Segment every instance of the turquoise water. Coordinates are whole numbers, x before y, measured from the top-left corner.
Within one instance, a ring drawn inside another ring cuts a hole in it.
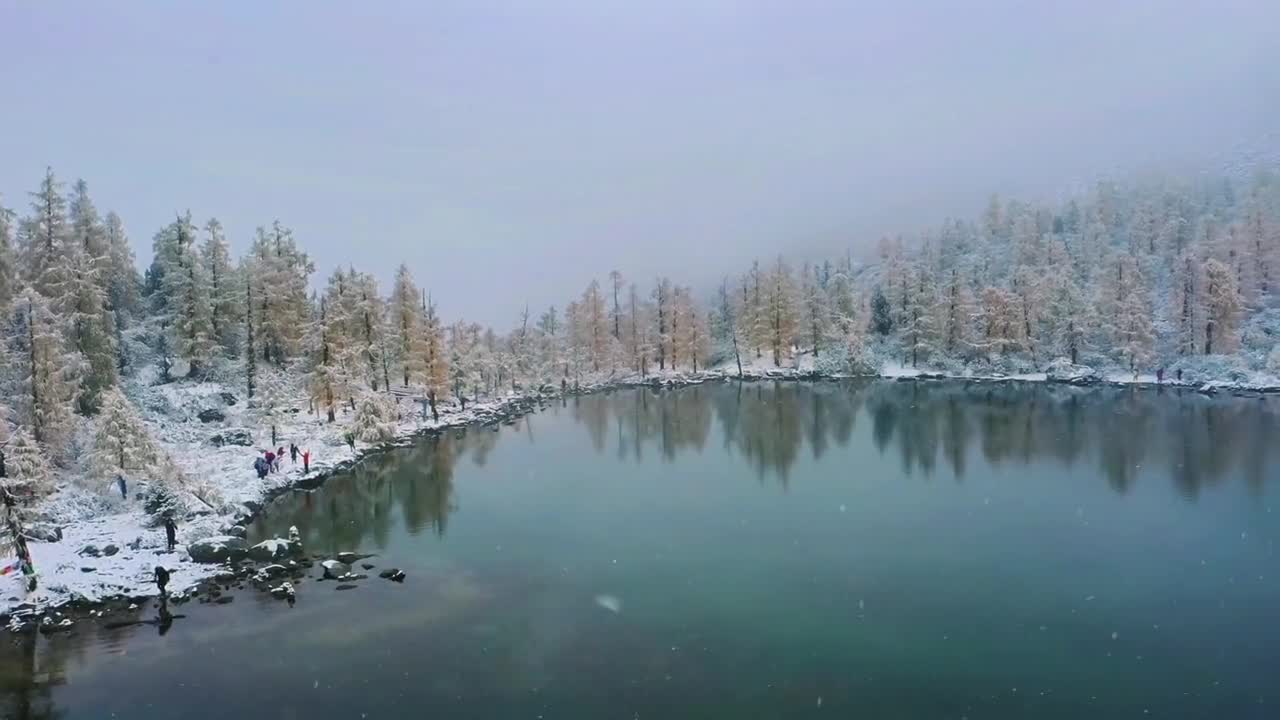
[[[68,637],[7,640],[0,654],[4,717],[239,718],[976,718],[1277,717],[1280,709],[1273,676],[1280,665],[1280,573],[1274,551],[1280,517],[1272,508],[1280,466],[1277,401],[1110,389],[884,381],[868,383],[715,384],[661,392],[633,390],[576,398],[506,426],[453,431],[369,460],[313,493],[291,493],[273,504],[252,530],[256,538],[283,534],[297,524],[309,552],[376,552],[370,563],[406,570],[405,584],[371,578],[343,593],[331,582],[302,582],[295,607],[246,591],[227,606],[189,606],[163,637],[150,625],[121,630],[84,626]]]

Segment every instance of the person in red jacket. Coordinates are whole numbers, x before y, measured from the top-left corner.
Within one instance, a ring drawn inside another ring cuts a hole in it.
[[[311,455],[310,450],[308,449],[303,451],[302,455],[304,466],[304,474],[309,474],[309,463]]]
[[[274,472],[275,453],[269,450],[267,450],[264,455],[264,459],[266,463],[269,472]]]

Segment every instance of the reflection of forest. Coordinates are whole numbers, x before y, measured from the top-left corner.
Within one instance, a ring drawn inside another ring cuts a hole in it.
[[[120,631],[100,622],[80,622],[76,626],[75,633],[43,636],[32,630],[16,633],[5,632],[0,641],[0,717],[4,720],[50,720],[63,716],[64,712],[56,708],[53,697],[55,688],[66,683],[66,670],[69,663],[78,662],[97,648],[112,649],[125,638]],[[114,622],[123,624],[145,620],[148,613],[154,614],[151,608],[117,612]]]
[[[1095,463],[1118,493],[1129,489],[1138,470],[1150,462],[1166,469],[1179,491],[1189,497],[1237,472],[1257,489],[1274,470],[1280,445],[1275,443],[1277,400],[1269,399],[1210,398],[1195,393],[1155,392],[1113,388],[1084,389],[1054,385],[941,382],[852,381],[836,383],[757,382],[698,386],[675,391],[636,390],[579,398],[572,416],[586,425],[596,451],[602,451],[611,432],[620,457],[643,458],[648,450],[668,460],[685,447],[701,451],[712,432],[713,415],[724,447],[744,455],[760,477],[772,476],[786,486],[791,468],[806,447],[818,459],[832,445],[847,446],[861,414],[870,425],[870,437],[879,452],[895,451],[906,474],[932,474],[940,460],[960,480],[967,471],[970,453],[977,452],[989,464],[1052,459],[1070,465],[1079,462]]]
[[[933,474],[941,462],[960,481],[976,455],[989,464],[1049,461],[1098,467],[1116,492],[1126,492],[1140,469],[1151,464],[1168,472],[1177,490],[1188,497],[1237,473],[1257,488],[1278,471],[1280,444],[1275,443],[1277,399],[1208,398],[1194,393],[1136,391],[1113,388],[1082,389],[1063,386],[949,382],[850,381],[809,383],[767,382],[706,384],[675,390],[637,389],[577,397],[565,402],[568,415],[587,430],[593,451],[639,462],[655,457],[668,462],[685,450],[702,451],[710,439],[746,459],[760,480],[773,479],[786,488],[794,465],[806,450],[817,460],[833,446],[848,446],[860,421],[877,451],[897,457],[905,474]],[[327,484],[321,492],[287,494],[268,507],[260,533],[284,534],[290,524],[297,524],[309,549],[334,552],[363,547],[368,539],[383,548],[397,516],[413,535],[428,529],[443,536],[454,505],[453,465],[464,457],[481,466],[499,438],[515,432],[533,437],[532,419],[522,419],[502,434],[489,427],[453,430],[359,464],[347,478]]]

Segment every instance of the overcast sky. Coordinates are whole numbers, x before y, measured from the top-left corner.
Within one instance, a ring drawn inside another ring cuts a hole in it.
[[[396,264],[406,260],[446,312],[509,327],[523,303],[556,304],[614,267],[648,284],[658,272],[698,285],[779,250],[798,257],[867,245],[883,232],[915,230],[950,215],[976,215],[990,192],[1039,198],[1114,170],[1196,161],[1255,141],[1280,126],[1280,1],[899,2],[491,1],[381,3],[251,2],[0,2],[0,196],[22,212],[47,163],[66,181],[84,176],[100,209],[119,211],[145,263],[154,232],[180,210],[221,219],[238,254],[257,226],[278,218],[291,227],[318,264],[318,283],[338,264],[353,263],[389,282]]]

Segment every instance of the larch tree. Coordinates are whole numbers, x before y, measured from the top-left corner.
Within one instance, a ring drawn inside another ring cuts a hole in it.
[[[608,327],[604,299],[598,282],[593,279],[584,292],[579,303],[579,308],[582,314],[581,319],[584,325],[584,338],[586,345],[586,354],[590,361],[592,370],[597,372],[601,369],[602,361],[606,359],[608,345],[607,341],[610,331]]]
[[[624,286],[623,275],[616,269],[609,274],[612,297],[612,302],[609,320],[612,331],[612,335],[615,341],[622,342],[622,325],[623,313],[621,303],[621,297]]]
[[[270,229],[259,227],[250,254],[251,260],[249,268],[253,284],[259,330],[259,344],[262,358],[281,366],[301,352],[303,333],[308,326],[312,311],[307,295],[309,279],[315,267],[306,253],[299,249],[290,229],[275,220]]]
[[[231,260],[230,249],[220,222],[215,218],[208,221],[205,226],[205,239],[200,252],[200,261],[203,271],[203,279],[207,284],[207,295],[210,306],[209,316],[212,338],[226,355],[234,355],[238,352],[239,329],[243,314],[241,307],[243,290]]]
[[[61,279],[58,275],[61,265],[60,258],[63,252],[68,232],[66,200],[61,191],[61,186],[51,168],[47,168],[39,190],[31,194],[30,215],[24,218],[19,229],[20,254],[26,283],[47,298],[54,298],[61,294]]]
[[[201,374],[212,356],[215,342],[212,325],[209,289],[196,245],[197,232],[189,210],[159,232],[155,240],[156,256],[153,266],[153,275],[158,274],[162,310],[167,319],[176,353],[189,364],[188,377],[195,377]]]
[[[113,388],[103,393],[101,408],[95,420],[92,446],[89,459],[90,467],[95,477],[109,480],[119,475],[130,477],[137,473],[152,474],[159,452],[135,408],[118,389]]]
[[[327,292],[320,300],[318,317],[312,327],[314,354],[308,380],[309,391],[313,406],[324,409],[328,423],[336,421],[337,406],[345,394],[346,386],[345,370],[341,365],[340,355],[345,351],[341,346],[343,334],[340,329],[340,321],[329,310],[329,296]]]
[[[425,357],[424,366],[426,377],[425,381],[428,401],[434,418],[438,422],[438,400],[449,392],[450,370],[445,346],[443,325],[436,310],[434,303],[429,302],[424,296],[422,303],[423,312],[422,337],[421,347]]]
[[[108,301],[116,315],[118,324],[123,324],[125,318],[136,316],[139,311],[141,283],[138,274],[134,252],[121,219],[115,212],[107,212],[104,224],[104,231],[108,248]]]
[[[1231,269],[1219,260],[1210,258],[1204,265],[1204,292],[1203,303],[1205,310],[1204,355],[1228,353],[1234,351],[1237,341],[1236,335],[1241,305],[1234,274]]]
[[[654,318],[656,325],[654,339],[656,343],[656,352],[659,370],[665,370],[670,346],[670,331],[672,292],[671,282],[664,277],[658,279],[653,292],[654,312]]]
[[[0,488],[20,499],[29,506],[31,502],[50,493],[54,486],[54,479],[49,456],[28,428],[20,426],[9,439],[5,447],[6,463],[6,476],[0,479]]]
[[[13,305],[13,314],[10,324],[10,343],[13,350],[10,355],[18,366],[19,424],[30,429],[33,438],[55,461],[65,458],[67,442],[72,430],[72,405],[79,393],[79,357],[68,349],[57,320],[44,297],[29,288]]]
[[[392,290],[388,312],[394,331],[395,364],[398,368],[402,385],[407,387],[412,383],[426,383],[426,360],[422,333],[423,313],[419,306],[419,290],[407,265],[402,263],[397,270]]]
[[[9,303],[18,292],[18,259],[13,236],[14,212],[0,204],[0,309],[7,308]]]
[[[1203,315],[1201,265],[1190,253],[1184,253],[1177,261],[1171,284],[1170,320],[1175,329],[1174,343],[1178,356],[1188,356],[1196,354],[1199,349],[1198,339],[1202,330],[1201,319]]]
[[[789,355],[794,343],[797,324],[796,297],[795,283],[789,267],[780,255],[769,274],[767,293],[767,319],[769,331],[769,341],[775,366],[780,366],[784,354]]]

